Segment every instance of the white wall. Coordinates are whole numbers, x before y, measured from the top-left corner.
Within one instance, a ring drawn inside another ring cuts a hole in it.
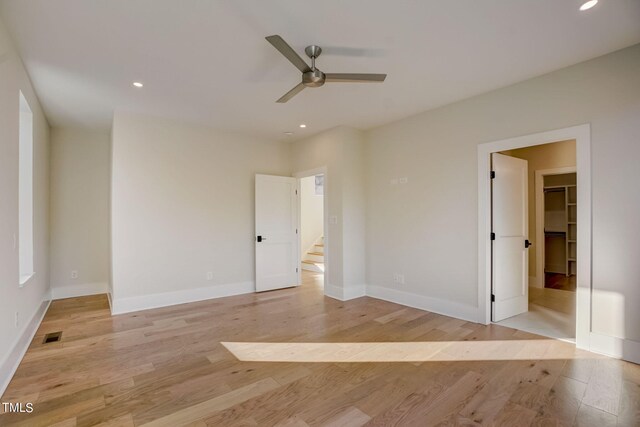
[[[416,296],[454,302],[470,310],[477,306],[478,291],[477,264],[477,144],[585,123],[591,123],[593,197],[593,333],[640,342],[640,312],[636,308],[640,303],[640,271],[637,242],[640,237],[640,192],[636,189],[640,174],[636,159],[640,156],[640,44],[590,61],[371,130],[367,134],[368,199],[367,204],[367,283],[391,290],[400,289]],[[394,285],[393,272],[405,272],[406,285]],[[408,184],[392,185],[391,179],[407,175]]]
[[[163,119],[116,112],[112,132],[112,183],[111,188],[112,278],[114,311],[118,312],[252,291],[254,287],[254,181],[256,173],[290,176],[290,143],[264,140]],[[207,272],[213,272],[213,280],[207,280]]]
[[[364,211],[365,207],[364,168],[364,133],[359,130],[342,126],[301,141],[294,142],[292,146],[293,170],[297,173],[326,166],[325,187],[329,218],[334,217],[337,223],[329,223],[329,231],[325,230],[325,257],[329,270],[326,279],[325,293],[335,298],[346,299],[364,295],[365,291],[365,220]]]
[[[49,299],[48,240],[49,172],[49,127],[27,75],[2,22],[0,23],[0,296],[0,396],[28,344]],[[19,122],[19,94],[21,90],[33,112],[33,226],[34,266],[35,273],[20,289],[19,284],[19,259],[17,246],[19,225],[18,218],[18,148]],[[18,321],[16,326],[16,313],[18,313]]]
[[[51,134],[51,215],[50,219],[51,235],[51,286],[54,299],[107,292],[109,277],[109,238],[110,156],[110,139],[108,134],[92,132],[86,130],[53,128]],[[77,278],[71,278],[71,271],[77,271]]]
[[[303,260],[307,251],[314,250],[313,246],[318,238],[323,235],[324,221],[323,211],[324,199],[323,195],[316,195],[315,190],[315,176],[310,176],[300,179],[300,189],[301,245],[301,253]]]

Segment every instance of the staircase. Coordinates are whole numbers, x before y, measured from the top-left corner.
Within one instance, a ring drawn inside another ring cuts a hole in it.
[[[323,273],[325,268],[324,263],[324,238],[325,237],[321,236],[303,257],[301,265],[302,269],[304,270],[316,272]]]

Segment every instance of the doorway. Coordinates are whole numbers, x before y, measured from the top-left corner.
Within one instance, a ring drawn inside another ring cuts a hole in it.
[[[590,152],[590,125],[580,125],[572,127],[480,144],[478,148],[478,178],[479,204],[478,251],[479,255],[478,274],[479,287],[478,300],[480,322],[487,324],[492,323],[493,295],[492,234],[491,163],[492,153],[499,153],[511,150],[542,145],[560,141],[575,140],[576,180],[576,219],[581,226],[576,228],[576,242],[575,247],[577,263],[575,267],[576,279],[575,306],[575,341],[577,348],[590,349],[591,327],[591,228],[591,185]],[[535,286],[529,287],[529,280],[534,286],[539,279],[527,276],[521,279],[527,286],[527,290],[538,290]],[[538,246],[535,241],[533,242],[537,254]]]
[[[527,170],[524,185],[528,187],[521,192],[527,199],[517,204],[526,206],[527,213],[522,214],[511,208],[509,214],[519,216],[522,220],[524,231],[519,238],[530,243],[524,247],[534,246],[525,250],[518,244],[513,252],[517,255],[522,254],[526,262],[523,274],[507,278],[512,283],[522,280],[522,301],[520,305],[507,301],[503,302],[504,292],[495,292],[494,313],[492,320],[498,324],[550,337],[571,341],[575,341],[576,288],[577,270],[577,197],[576,140],[567,140],[494,153],[492,157],[500,156],[502,161],[509,159]],[[503,271],[514,272],[513,259],[506,259],[502,234],[504,227],[499,201],[505,185],[502,172],[492,181],[493,209],[493,227],[499,238],[493,242],[494,274],[492,285],[506,287]],[[515,177],[508,177],[508,184],[513,185]],[[501,166],[494,160],[494,169]],[[506,312],[510,315],[495,316]],[[507,294],[513,298],[514,291]]]
[[[300,285],[318,290],[323,294],[328,268],[328,249],[326,208],[327,204],[326,191],[326,168],[319,168],[296,174],[300,194],[299,201],[300,205],[299,210],[300,214],[299,227],[299,281]]]

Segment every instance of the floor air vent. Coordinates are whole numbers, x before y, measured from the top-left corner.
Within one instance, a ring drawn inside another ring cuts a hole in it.
[[[51,343],[60,341],[62,333],[62,331],[58,331],[58,332],[49,333],[45,335],[43,342],[43,344]]]

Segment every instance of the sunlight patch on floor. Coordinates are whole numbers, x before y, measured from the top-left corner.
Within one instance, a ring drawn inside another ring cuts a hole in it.
[[[602,358],[598,355],[577,349],[572,344],[550,339],[528,340],[464,341],[404,342],[361,342],[339,343],[275,343],[253,342],[221,342],[239,361],[272,362],[302,362],[306,363],[329,362],[415,362],[442,361],[474,361],[576,359],[585,359]]]

